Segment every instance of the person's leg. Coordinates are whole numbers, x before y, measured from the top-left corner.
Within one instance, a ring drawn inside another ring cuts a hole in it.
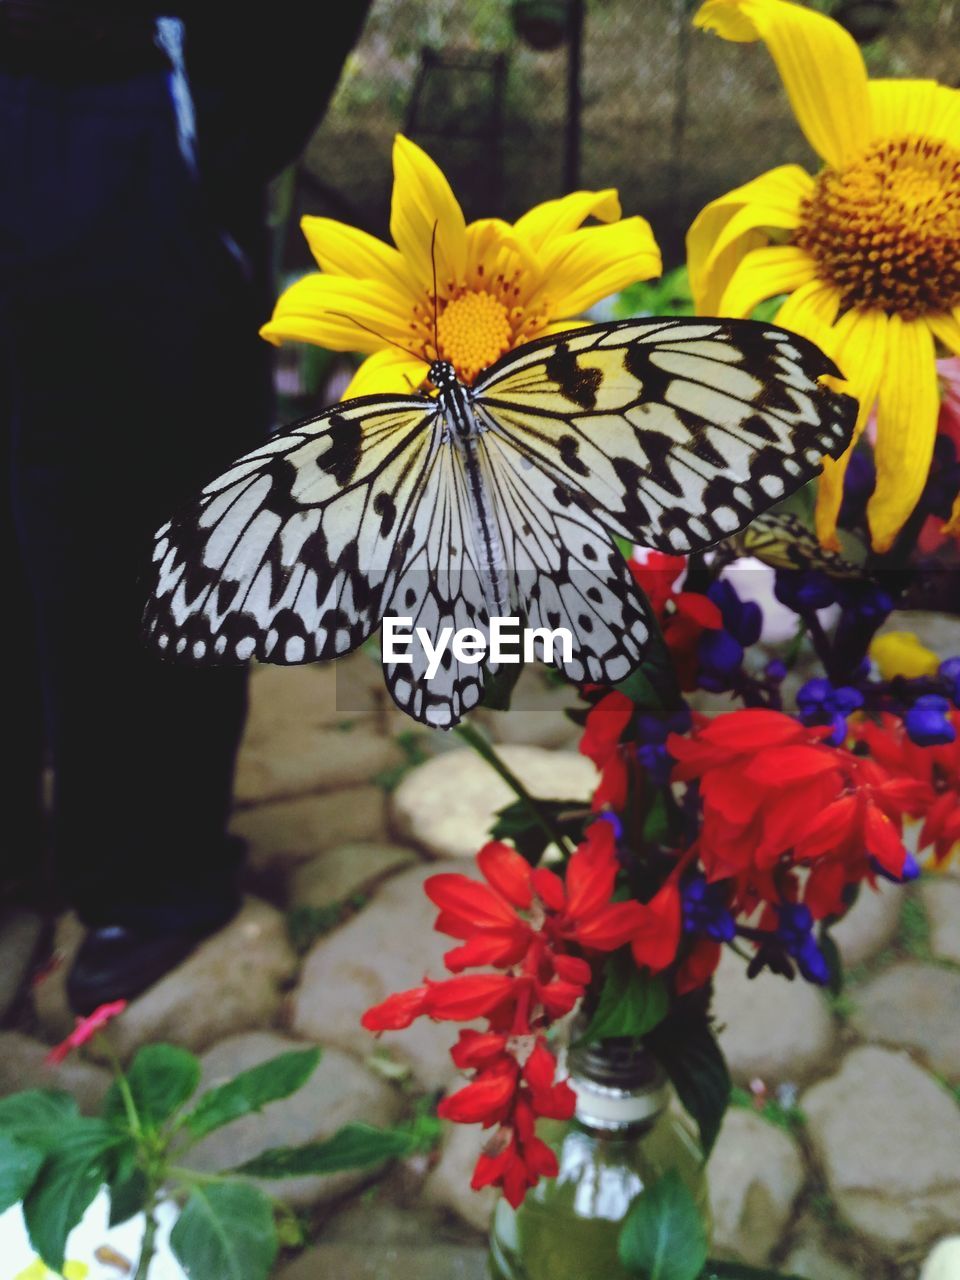
[[[139,637],[143,573],[155,528],[219,469],[262,437],[268,424],[268,363],[257,329],[263,313],[260,297],[220,242],[181,160],[162,76],[72,90],[34,83],[24,107],[23,198],[31,202],[31,239],[15,310],[20,394],[15,422],[14,483],[19,541],[37,602],[39,642],[55,765],[55,846],[59,877],[86,923],[168,933],[215,927],[232,910],[237,851],[224,837],[234,760],[244,716],[245,672],[240,669],[195,671],[163,666],[145,653]]]

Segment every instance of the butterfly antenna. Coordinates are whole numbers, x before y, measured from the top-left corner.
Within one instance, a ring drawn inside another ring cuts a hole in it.
[[[438,297],[437,274],[436,255],[435,251],[438,226],[438,220],[434,221],[431,239],[431,257],[433,281],[433,321],[435,358],[439,361],[440,355],[438,333]]]
[[[400,350],[413,359],[419,361],[424,359],[423,355],[412,351],[382,334],[378,331],[347,314],[336,311],[327,311],[325,314],[344,319],[376,337],[383,342]]]

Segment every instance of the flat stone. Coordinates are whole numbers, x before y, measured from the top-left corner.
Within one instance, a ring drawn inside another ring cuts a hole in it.
[[[805,1091],[800,1102],[808,1120],[808,1132],[827,1179],[829,1189],[843,1217],[879,1250],[905,1256],[928,1246],[960,1221],[960,1110],[947,1090],[904,1054],[869,1045],[849,1052],[837,1074]]]
[[[282,739],[289,730],[297,726],[322,727],[348,724],[375,716],[379,708],[379,693],[384,687],[378,666],[364,655],[352,655],[332,662],[287,667],[265,664],[252,665],[245,739],[254,742]]]
[[[116,1050],[125,1058],[141,1045],[163,1040],[200,1052],[230,1034],[271,1024],[277,1018],[287,985],[296,971],[296,958],[288,940],[284,915],[256,898],[247,898],[237,916],[226,926],[205,940],[179,965],[130,1003],[122,1015],[112,1023],[109,1034]],[[52,1041],[62,1039],[75,1024],[65,995],[65,974],[85,932],[75,917],[67,917],[58,927],[55,945],[60,949],[64,963],[33,991],[37,1016],[44,1034]]]
[[[576,708],[584,709],[585,705],[579,697],[576,686],[556,683],[546,674],[546,668],[538,665],[525,667],[514,689],[509,710],[499,711],[480,708],[472,717],[484,727],[495,743],[515,743],[552,748],[575,748],[584,730],[566,715],[566,710]]]
[[[489,831],[497,812],[516,798],[508,786],[480,756],[470,749],[445,752],[411,771],[392,794],[391,814],[398,833],[424,849],[430,856],[471,858],[489,838]],[[587,803],[596,785],[597,771],[590,761],[575,752],[550,751],[534,746],[504,745],[497,752],[533,796]]]
[[[437,978],[448,976],[442,964],[443,954],[457,943],[433,930],[438,908],[423,893],[423,882],[431,875],[446,871],[469,872],[469,864],[450,862],[414,867],[395,875],[377,889],[371,902],[357,915],[317,942],[308,954],[292,1002],[291,1028],[301,1037],[326,1042],[365,1059],[377,1049],[378,1040],[359,1023],[363,1012],[392,994],[421,985],[425,974]],[[430,1089],[443,1087],[455,1072],[448,1054],[458,1028],[421,1018],[402,1031],[386,1032],[379,1037],[379,1046],[409,1066],[421,1084]]]
[[[788,1135],[754,1113],[740,1107],[731,1107],[726,1113],[721,1130],[707,1167],[711,1210],[713,1222],[712,1248],[725,1255],[731,1255],[754,1266],[765,1264],[782,1239],[804,1180],[804,1165],[796,1145]]]
[[[926,878],[921,886],[922,899],[930,924],[930,943],[932,951],[937,957],[960,965],[960,879],[937,877]]]
[[[280,736],[245,740],[239,754],[234,792],[235,803],[242,806],[353,786],[370,781],[401,763],[403,757],[394,740],[362,725],[346,730],[318,728],[308,725],[290,725]]]
[[[793,1230],[792,1235],[796,1243],[781,1264],[780,1270],[801,1280],[863,1280],[863,1273],[849,1266],[832,1252],[819,1224],[814,1218],[804,1218]]]
[[[350,1056],[336,1049],[325,1048],[318,1066],[307,1082],[290,1097],[267,1105],[262,1111],[246,1116],[212,1133],[184,1156],[182,1163],[191,1168],[210,1172],[235,1167],[270,1147],[295,1145],[328,1138],[345,1124],[358,1121],[384,1128],[396,1122],[401,1104],[397,1091]],[[221,1041],[203,1055],[200,1093],[229,1079],[241,1072],[286,1052],[310,1046],[274,1032],[256,1031],[233,1036]],[[259,1181],[265,1192],[301,1208],[331,1201],[376,1177],[383,1165],[324,1176]]]
[[[261,805],[234,813],[230,829],[248,842],[248,865],[254,873],[288,869],[313,857],[319,852],[347,842],[383,838],[386,828],[386,798],[382,788],[369,785]]]
[[[960,1080],[960,972],[915,961],[906,961],[892,967],[858,990],[852,1024],[864,1039],[913,1050],[937,1073],[953,1080]]]
[[[931,650],[942,660],[960,654],[960,620],[946,613],[917,610],[908,610],[891,614],[881,629],[881,634],[887,631],[909,631],[915,633],[921,643]]]
[[[831,929],[831,935],[839,948],[844,966],[848,969],[871,959],[885,948],[896,934],[904,901],[904,887],[880,879],[876,890],[864,884],[853,907],[841,921]]]
[[[920,1280],[956,1280],[960,1273],[960,1236],[956,1235],[946,1238],[938,1243],[927,1258],[921,1271]]]
[[[288,907],[308,906],[321,907],[341,901],[370,887],[395,871],[420,862],[417,853],[406,847],[387,843],[359,842],[339,846],[321,853],[296,869],[290,881],[288,899]]]
[[[440,1158],[424,1185],[423,1192],[425,1201],[450,1210],[471,1226],[485,1233],[488,1229],[497,1196],[495,1188],[485,1188],[479,1191],[471,1189],[470,1182],[483,1144],[489,1137],[489,1133],[476,1125],[451,1124],[446,1127]]]
[[[332,1243],[320,1245],[307,1250],[291,1264],[277,1273],[276,1280],[488,1280],[487,1248],[438,1244],[406,1248],[385,1247],[372,1240],[365,1244]]]
[[[98,1111],[112,1078],[112,1073],[71,1053],[60,1065],[49,1065],[44,1061],[51,1047],[17,1030],[0,1031],[0,1097],[26,1089],[61,1089],[73,1095],[82,1113],[93,1114]]]
[[[746,978],[746,963],[730,949],[725,947],[716,976],[714,1014],[720,1027],[719,1040],[734,1079],[745,1085],[758,1076],[769,1086],[780,1083],[805,1081],[829,1069],[837,1038],[836,1027],[819,990],[799,977],[791,982],[764,969],[755,979]]]
[[[43,928],[43,919],[35,913],[10,907],[0,913],[0,1020],[5,1016],[19,995],[29,971]]]

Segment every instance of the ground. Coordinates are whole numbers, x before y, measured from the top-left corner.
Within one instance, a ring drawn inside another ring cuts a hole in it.
[[[239,765],[234,829],[249,841],[247,899],[238,918],[132,1006],[114,1027],[123,1054],[155,1039],[179,1042],[201,1054],[208,1082],[305,1040],[325,1046],[322,1064],[304,1092],[212,1135],[194,1154],[199,1168],[224,1167],[276,1143],[324,1136],[352,1118],[389,1125],[454,1083],[448,1026],[419,1025],[376,1041],[358,1025],[361,1011],[393,991],[440,972],[445,942],[431,930],[435,911],[421,891],[422,879],[444,867],[469,871],[492,814],[509,796],[490,768],[449,735],[424,731],[392,709],[376,662],[362,652],[335,666],[254,670],[250,721]],[[756,1265],[771,1262],[810,1280],[910,1280],[935,1240],[960,1228],[960,867],[957,872],[864,894],[837,933],[850,979],[841,997],[767,975],[750,982],[731,953],[718,977],[716,1012],[737,1092],[710,1164],[715,1251]],[[275,1272],[280,1280],[335,1274],[339,1280],[444,1280],[484,1276],[484,1233],[492,1199],[467,1188],[479,1131],[458,1125],[434,1152],[380,1172],[279,1184],[307,1224],[310,1243],[303,1255],[286,1254]],[[82,932],[71,915],[52,922],[11,910],[0,921],[0,1094],[37,1084],[67,1088],[89,1110],[103,1094],[108,1075],[92,1058],[71,1059],[56,1071],[41,1064],[46,1048],[73,1025],[63,994],[63,975]],[[543,796],[587,798],[593,767],[575,752],[578,729],[563,713],[572,698],[533,671],[526,673],[515,710],[476,716],[532,791]],[[939,652],[957,636],[928,636]],[[35,986],[30,978],[53,961],[52,973]]]

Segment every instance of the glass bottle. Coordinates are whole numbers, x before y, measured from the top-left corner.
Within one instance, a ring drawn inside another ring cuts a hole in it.
[[[541,1179],[515,1211],[502,1196],[496,1204],[491,1231],[489,1269],[492,1280],[632,1280],[617,1258],[621,1225],[633,1200],[672,1168],[678,1172],[707,1221],[709,1212],[703,1158],[693,1127],[677,1109],[668,1106],[673,1092],[660,1065],[637,1040],[619,1039],[571,1049],[567,1057],[568,1082],[577,1094],[576,1113],[569,1122],[541,1121],[537,1132],[557,1153],[559,1171],[557,1179]]]

